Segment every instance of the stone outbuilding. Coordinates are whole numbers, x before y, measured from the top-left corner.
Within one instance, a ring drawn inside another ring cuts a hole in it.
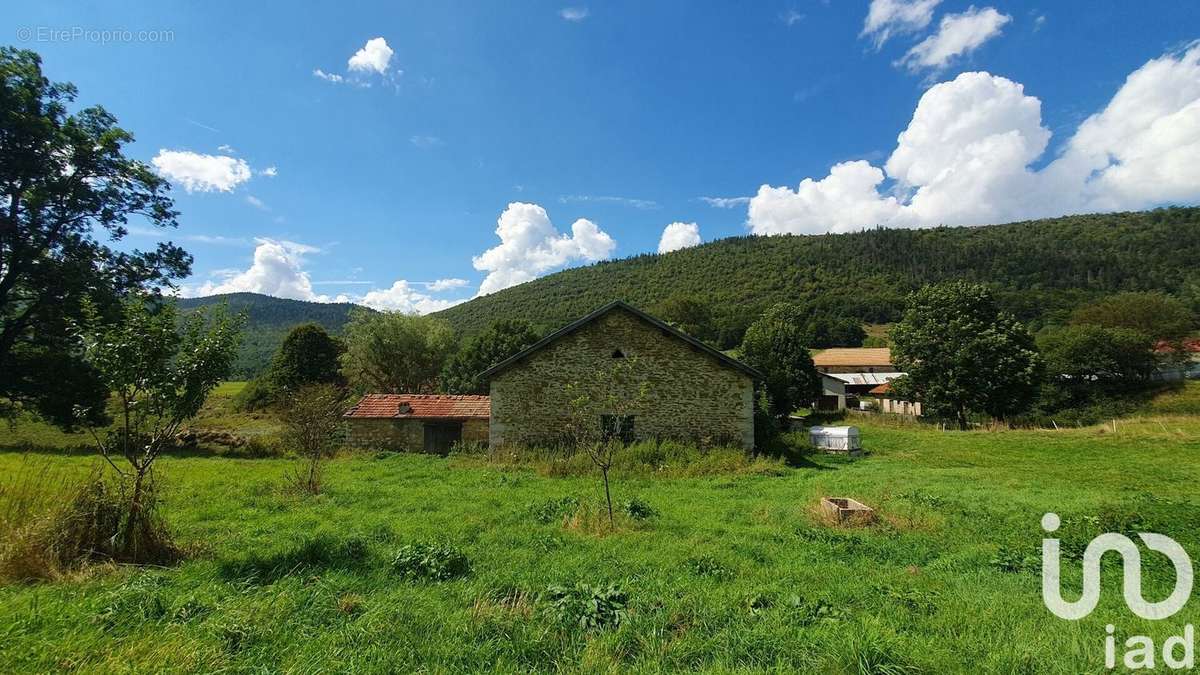
[[[488,396],[405,394],[368,394],[344,414],[348,444],[359,447],[442,454],[447,453],[455,443],[487,443],[490,407]]]
[[[763,377],[752,368],[624,302],[612,302],[561,329],[481,374],[490,383],[491,405],[489,441],[493,448],[507,444],[551,445],[564,440],[571,425],[572,397],[580,390],[600,401],[605,393],[596,375],[613,366],[614,359],[628,358],[644,391],[631,410],[624,410],[628,435],[635,440],[668,439],[708,445],[732,445],[751,450],[754,443],[754,382]],[[601,428],[609,415],[599,411]]]

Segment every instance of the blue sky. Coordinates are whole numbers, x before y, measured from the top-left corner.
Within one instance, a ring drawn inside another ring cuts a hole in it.
[[[305,299],[345,298],[408,311],[428,311],[571,265],[683,246],[732,235],[849,231],[877,224],[896,227],[985,223],[1074,212],[1128,209],[1200,201],[1200,23],[1200,3],[876,1],[868,2],[339,3],[322,8],[241,2],[23,3],[6,11],[11,43],[40,51],[49,77],[78,84],[80,104],[102,103],[138,138],[128,154],[153,164],[172,181],[182,226],[173,237],[196,257],[185,293],[249,290]],[[131,244],[148,246],[155,238],[135,228]]]

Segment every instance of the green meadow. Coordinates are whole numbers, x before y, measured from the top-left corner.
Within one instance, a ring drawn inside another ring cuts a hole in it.
[[[1161,641],[1200,621],[1200,601],[1163,621],[1142,621],[1127,610],[1121,597],[1119,559],[1107,555],[1100,608],[1078,623],[1057,619],[1041,604],[1041,515],[1052,510],[1062,517],[1064,595],[1078,596],[1082,548],[1099,532],[1158,532],[1176,538],[1194,558],[1200,555],[1200,390],[1195,383],[1159,399],[1141,415],[1083,429],[952,432],[879,418],[856,417],[867,453],[857,458],[797,452],[787,458],[750,460],[728,451],[703,452],[671,444],[630,447],[615,473],[616,526],[608,527],[598,476],[582,461],[535,455],[347,453],[328,462],[321,496],[304,496],[285,487],[297,459],[238,457],[236,452],[182,451],[159,460],[162,514],[189,557],[170,569],[96,565],[53,581],[0,585],[0,670],[7,672],[421,672],[785,671],[833,673],[1074,673],[1103,671],[1105,626],[1112,623],[1119,641],[1135,633]],[[87,472],[98,460],[84,449],[87,440],[27,422],[0,431],[0,485],[35,472],[49,483]],[[828,522],[816,507],[821,496],[853,497],[877,509],[876,523],[850,527]],[[219,390],[199,424],[266,434],[275,423],[227,411],[232,385]],[[1144,596],[1161,600],[1175,583],[1167,559],[1146,553],[1143,562]]]

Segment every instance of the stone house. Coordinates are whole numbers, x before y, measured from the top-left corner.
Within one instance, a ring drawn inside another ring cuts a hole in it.
[[[489,443],[494,448],[505,444],[552,445],[566,439],[572,423],[572,386],[599,400],[605,392],[597,374],[613,367],[614,359],[627,359],[644,390],[631,410],[622,411],[629,439],[671,439],[708,445],[729,444],[751,450],[754,443],[754,382],[762,377],[757,371],[665,323],[619,300],[604,306],[552,334],[481,374],[490,383],[491,405]],[[599,411],[599,426],[613,416]]]
[[[343,415],[345,423],[348,444],[357,447],[444,454],[457,442],[487,443],[490,402],[487,396],[403,394],[367,394]]]

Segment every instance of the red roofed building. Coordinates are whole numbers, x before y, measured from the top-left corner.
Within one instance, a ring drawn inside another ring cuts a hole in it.
[[[361,447],[444,454],[456,443],[487,443],[489,432],[490,400],[488,396],[407,394],[367,394],[343,415],[347,423],[349,444]]]

